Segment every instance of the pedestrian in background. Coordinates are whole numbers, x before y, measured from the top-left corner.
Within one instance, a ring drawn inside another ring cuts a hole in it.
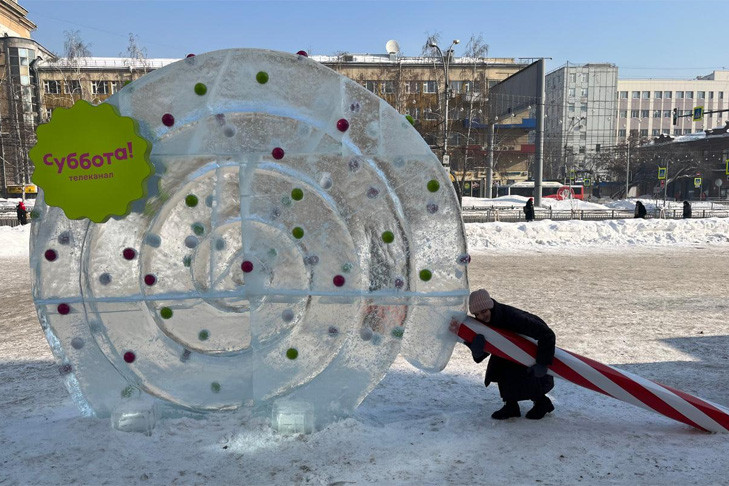
[[[16,207],[16,210],[17,218],[20,224],[23,225],[27,224],[27,210],[25,206],[23,201],[20,201]]]
[[[644,219],[646,217],[647,211],[645,207],[641,201],[636,201],[634,216],[636,218],[642,218]]]
[[[688,200],[684,200],[683,203],[683,219],[687,219],[692,217],[692,210],[691,205]]]
[[[535,213],[533,201],[533,198],[529,198],[529,200],[528,200],[523,208],[523,212],[525,213],[525,218],[527,222],[533,221],[535,217]]]

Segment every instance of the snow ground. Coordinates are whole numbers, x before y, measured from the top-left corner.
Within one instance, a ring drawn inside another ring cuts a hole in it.
[[[81,418],[62,383],[32,305],[27,257],[28,226],[21,228],[0,227],[0,266],[5,276],[0,306],[0,485],[73,484],[162,484],[417,484],[725,484],[729,475],[729,437],[725,434],[706,434],[664,417],[559,380],[551,394],[557,410],[537,423],[522,418],[499,422],[489,419],[490,413],[501,406],[496,387],[483,388],[484,364],[474,364],[466,347],[459,345],[445,370],[437,374],[422,373],[398,357],[387,376],[363,402],[355,416],[310,435],[282,436],[272,431],[267,420],[233,412],[200,419],[161,420],[151,437],[112,430],[107,420]],[[711,219],[685,221],[635,220],[468,224],[467,229],[473,260],[468,270],[472,288],[487,287],[496,299],[535,312],[554,328],[559,346],[721,404],[728,405],[729,332],[726,284],[729,262],[723,252],[729,249],[729,221]]]

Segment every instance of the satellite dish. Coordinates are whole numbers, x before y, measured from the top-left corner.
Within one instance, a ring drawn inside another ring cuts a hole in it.
[[[386,44],[386,49],[388,54],[395,54],[399,52],[400,48],[398,42],[395,40],[389,40]]]

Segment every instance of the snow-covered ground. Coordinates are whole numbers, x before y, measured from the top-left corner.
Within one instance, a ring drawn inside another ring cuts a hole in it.
[[[488,418],[501,405],[496,388],[483,388],[484,364],[474,364],[466,347],[459,345],[445,371],[434,375],[419,371],[400,359],[352,417],[310,435],[282,436],[272,431],[266,418],[253,418],[236,412],[199,419],[161,420],[151,437],[114,431],[107,420],[81,418],[62,383],[32,306],[27,262],[29,226],[16,228],[0,227],[0,266],[4,274],[0,310],[0,485],[70,484],[151,485],[187,484],[412,484],[417,485],[440,484],[726,484],[729,476],[729,434],[706,434],[664,417],[561,381],[550,394],[557,410],[537,423],[523,418],[499,422]],[[724,405],[729,405],[729,332],[726,281],[729,270],[729,220],[631,220],[467,224],[467,233],[473,260],[468,270],[472,288],[487,287],[495,298],[541,315],[555,330],[559,346]]]

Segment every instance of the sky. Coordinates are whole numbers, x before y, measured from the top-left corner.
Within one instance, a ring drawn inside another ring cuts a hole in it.
[[[490,48],[489,57],[528,58],[548,57],[548,71],[569,63],[607,62],[618,65],[620,78],[672,78],[691,79],[729,66],[724,50],[729,1],[628,1],[584,0],[562,1],[349,1],[223,1],[219,0],[107,1],[19,0],[29,12],[27,17],[39,26],[31,37],[55,53],[63,53],[64,31],[78,31],[82,39],[90,45],[92,55],[102,57],[124,55],[130,32],[137,36],[139,45],[146,48],[149,57],[180,58],[188,54],[237,47],[252,47],[294,52],[302,49],[314,55],[329,55],[344,51],[352,53],[385,53],[385,42],[393,38],[400,44],[402,55],[418,56],[428,34],[439,33],[444,48],[454,39],[460,39],[457,56],[472,35],[481,35]]]

